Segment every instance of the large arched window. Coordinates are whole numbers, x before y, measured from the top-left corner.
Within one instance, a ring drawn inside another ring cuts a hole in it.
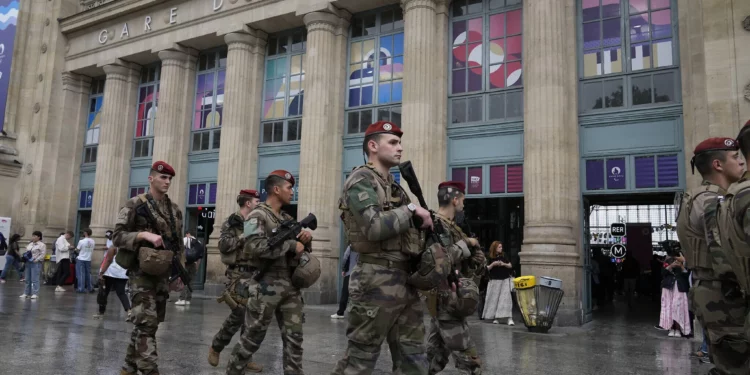
[[[379,120],[391,121],[401,127],[401,106],[403,87],[404,51],[404,27],[403,14],[401,8],[389,8],[389,9],[366,13],[353,17],[350,30],[349,67],[348,72],[349,76],[347,102],[346,134],[364,133],[368,125]]]
[[[523,36],[521,0],[456,0],[452,2],[451,15],[450,98],[451,96],[450,119],[451,125],[493,123],[521,120],[523,116],[522,57]]]
[[[90,90],[88,115],[87,119],[85,137],[84,143],[83,164],[95,164],[97,159],[98,144],[99,140],[101,121],[101,113],[104,96],[105,78],[100,78],[92,80]]]
[[[154,127],[158,103],[160,72],[160,65],[156,65],[142,68],[136,112],[135,138],[133,144],[133,158],[151,158],[153,150],[153,143]]]
[[[580,112],[585,113],[608,109],[641,108],[650,106],[680,103],[677,39],[677,17],[672,0],[580,0],[579,31],[582,41],[579,45],[581,60],[579,67],[581,82],[579,97]]]
[[[223,48],[216,50],[208,51],[200,54],[198,62],[198,69],[196,83],[195,104],[192,131],[192,140],[191,151],[197,151],[218,150],[220,146],[221,127],[223,119],[224,91],[226,74],[227,48]]]

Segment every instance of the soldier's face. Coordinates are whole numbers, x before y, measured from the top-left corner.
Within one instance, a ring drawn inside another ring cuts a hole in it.
[[[155,190],[163,194],[167,193],[172,181],[172,176],[164,174],[158,174],[150,176],[149,175],[150,189]]]
[[[375,154],[380,163],[386,166],[391,167],[398,165],[401,160],[401,156],[403,149],[401,145],[401,140],[398,136],[390,134],[384,134],[379,138],[375,148]]]
[[[743,158],[738,151],[728,151],[726,156],[726,160],[720,164],[723,168],[723,172],[726,176],[731,182],[736,182],[741,178],[745,171],[745,162]]]
[[[284,205],[290,204],[294,193],[292,184],[288,181],[284,181],[282,185],[274,187],[274,191]]]
[[[462,212],[464,209],[464,204],[465,196],[462,194],[461,194],[453,200],[456,212]]]
[[[246,203],[247,207],[251,209],[252,210],[256,208],[260,202],[261,201],[257,198],[253,198],[247,202]]]

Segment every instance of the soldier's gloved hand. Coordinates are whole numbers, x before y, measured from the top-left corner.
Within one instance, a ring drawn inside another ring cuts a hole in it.
[[[419,225],[419,229],[433,229],[433,224],[430,213],[429,211],[423,208],[418,206],[414,212],[414,217],[418,217],[421,221],[421,225]],[[415,220],[415,226],[417,223]]]

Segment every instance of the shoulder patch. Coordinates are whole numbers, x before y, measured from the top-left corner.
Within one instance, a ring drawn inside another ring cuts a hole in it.
[[[358,200],[361,202],[366,200],[369,199],[369,195],[368,192],[364,191],[358,193]]]
[[[258,219],[255,217],[249,219],[249,224],[256,224],[258,223]]]

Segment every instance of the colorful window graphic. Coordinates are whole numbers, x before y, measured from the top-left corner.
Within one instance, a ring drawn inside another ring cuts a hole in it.
[[[188,201],[188,205],[211,205],[215,204],[216,200],[217,187],[217,183],[201,183],[197,184],[193,184],[189,185]]]
[[[101,124],[101,113],[103,101],[104,88],[105,84],[105,79],[94,79],[91,84],[91,90],[89,100],[89,106],[87,126],[85,142],[85,146],[98,144]]]
[[[153,136],[153,126],[155,122],[158,103],[160,66],[155,66],[142,69],[141,78],[141,86],[139,90],[137,113],[136,138],[143,137]]]
[[[217,150],[220,146],[221,127],[223,122],[223,112],[226,71],[227,49],[221,49],[214,51],[203,53],[199,56],[195,100],[194,115],[192,129],[192,151]]]
[[[263,120],[273,120],[273,122],[262,123],[260,143],[271,143],[297,141],[301,140],[301,126],[304,103],[304,89],[306,62],[305,50],[306,46],[306,33],[303,29],[289,34],[273,36],[269,38],[268,51],[268,57],[265,67],[263,103]]]
[[[94,190],[90,190],[86,190],[80,191],[79,196],[79,209],[91,209],[92,207]]]
[[[677,153],[667,155],[646,155],[633,157],[631,166],[635,189],[653,189],[676,188],[680,186],[679,159]],[[585,187],[587,191],[628,189],[634,186],[627,183],[628,175],[626,168],[626,157],[608,158],[585,160],[585,170],[586,176]]]
[[[129,197],[132,198],[138,196],[136,195],[147,193],[149,189],[149,187],[132,187],[131,189],[130,187]]]
[[[490,165],[487,169],[481,166],[453,168],[451,172],[452,180],[464,182],[466,185],[467,195],[498,194],[514,194],[523,192],[523,164],[510,164],[508,165]],[[485,175],[488,172],[489,183],[484,183]]]

